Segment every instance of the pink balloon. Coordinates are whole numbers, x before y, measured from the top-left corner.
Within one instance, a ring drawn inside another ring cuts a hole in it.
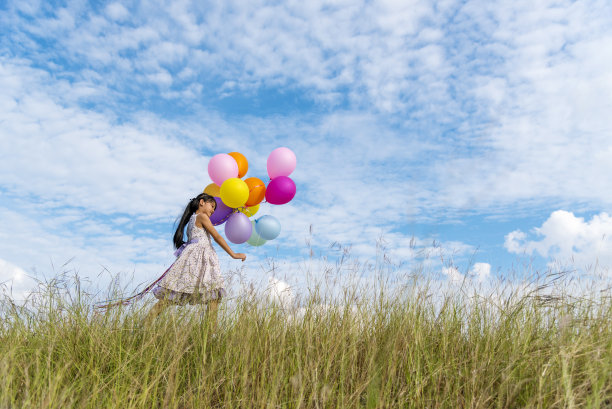
[[[279,205],[285,204],[292,200],[296,193],[296,186],[292,179],[286,176],[280,176],[271,180],[268,185],[266,191],[265,197],[268,203]]]
[[[232,243],[239,244],[246,242],[251,236],[252,232],[252,224],[248,217],[244,214],[240,212],[236,212],[231,215],[225,225],[225,232],[226,236]]]
[[[281,147],[272,151],[267,160],[267,169],[270,179],[274,179],[280,176],[287,176],[295,170],[296,166],[296,156],[291,150],[285,147]]]
[[[229,154],[217,154],[210,159],[208,166],[208,172],[212,181],[220,187],[226,179],[238,177],[238,164]]]

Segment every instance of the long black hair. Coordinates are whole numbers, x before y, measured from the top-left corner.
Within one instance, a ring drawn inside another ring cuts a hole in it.
[[[177,249],[186,242],[182,239],[184,238],[184,230],[191,216],[198,210],[199,206],[199,201],[203,200],[206,202],[214,202],[216,207],[216,202],[214,197],[206,193],[202,193],[197,196],[191,199],[186,206],[173,237],[174,247]]]

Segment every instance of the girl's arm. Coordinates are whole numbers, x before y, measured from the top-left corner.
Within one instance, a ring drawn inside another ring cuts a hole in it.
[[[207,215],[201,213],[196,216],[196,226],[199,222],[207,232],[208,231],[214,239],[232,258],[237,259],[241,259],[243,262],[246,258],[246,255],[243,253],[234,253],[225,240],[218,232],[212,224],[212,223]]]

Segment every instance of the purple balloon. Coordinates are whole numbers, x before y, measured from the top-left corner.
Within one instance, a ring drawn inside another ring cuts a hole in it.
[[[214,198],[217,204],[216,208],[210,218],[211,223],[216,226],[222,224],[226,222],[233,210],[233,209],[224,204],[222,200],[218,197]]]
[[[229,219],[225,225],[225,235],[232,243],[239,244],[246,242],[251,237],[252,231],[252,224],[248,217],[244,214],[240,212],[236,212],[231,215]]]
[[[292,179],[286,176],[278,176],[270,181],[266,189],[265,197],[267,202],[276,205],[280,205],[285,204],[292,200],[296,193],[296,186]]]

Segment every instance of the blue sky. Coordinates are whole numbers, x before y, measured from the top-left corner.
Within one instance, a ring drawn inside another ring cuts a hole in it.
[[[207,162],[216,153],[240,151],[249,159],[249,175],[266,179],[265,158],[275,147],[286,146],[295,152],[299,162],[293,176],[299,190],[293,202],[283,206],[265,205],[259,214],[272,214],[282,222],[281,237],[259,248],[233,245],[250,257],[242,267],[218,250],[227,270],[242,268],[247,277],[266,276],[265,261],[274,256],[284,267],[282,278],[290,283],[301,274],[295,265],[308,256],[307,239],[320,255],[334,257],[331,242],[351,246],[351,255],[362,260],[375,260],[377,238],[384,237],[389,258],[408,269],[420,263],[453,279],[466,272],[482,281],[519,271],[527,259],[539,270],[562,265],[587,273],[595,263],[604,274],[612,264],[611,174],[612,170],[612,5],[606,1],[413,1],[206,2],[65,2],[11,1],[0,3],[0,173],[0,281],[12,282],[16,292],[25,291],[29,277],[49,276],[70,259],[68,267],[102,287],[109,282],[103,270],[146,283],[172,262],[172,224],[188,199],[208,185]]]

